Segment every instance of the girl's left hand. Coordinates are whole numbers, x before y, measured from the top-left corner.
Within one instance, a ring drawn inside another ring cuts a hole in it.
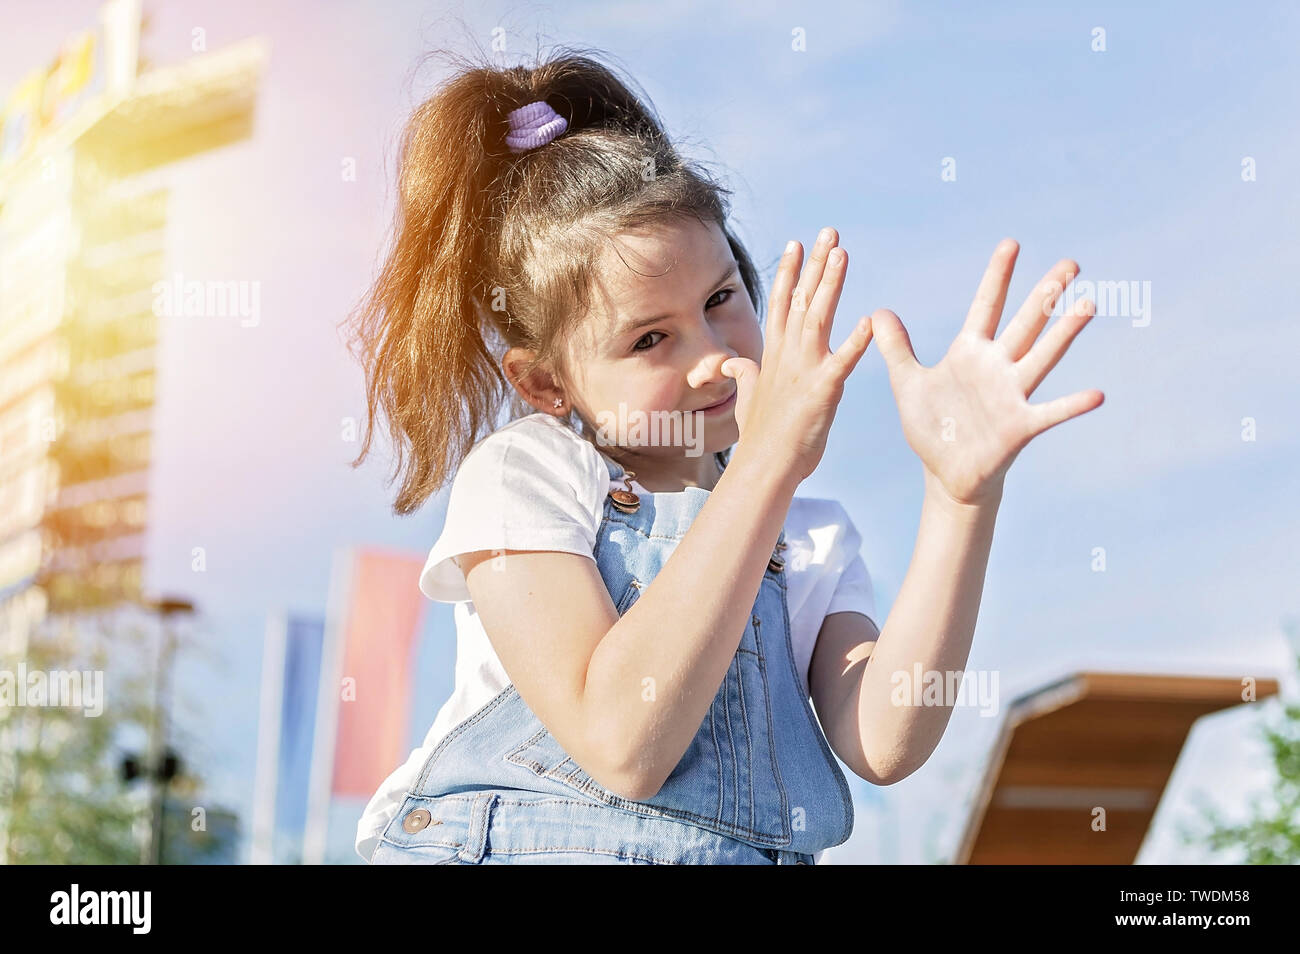
[[[895,313],[883,308],[871,315],[872,332],[886,364],[906,440],[923,462],[927,485],[936,484],[956,503],[975,505],[1000,501],[1003,478],[1016,456],[1031,439],[1055,425],[1097,408],[1105,395],[1095,388],[1031,406],[1027,399],[1056,364],[1093,313],[1093,303],[1084,298],[1037,341],[1061,293],[1079,271],[1077,263],[1065,258],[1050,270],[999,337],[994,341],[1019,245],[1008,238],[998,245],[977,291],[964,324],[943,359],[932,368],[918,363],[905,328]]]

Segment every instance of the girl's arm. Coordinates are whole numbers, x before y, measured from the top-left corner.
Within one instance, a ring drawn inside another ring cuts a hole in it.
[[[499,561],[487,550],[459,558],[476,611],[506,671],[522,697],[563,748],[598,783],[622,797],[640,801],[653,796],[680,761],[708,713],[734,655],[798,483],[739,446],[687,534],[633,606],[620,619],[593,559],[569,553],[507,550]]]
[[[826,229],[795,289],[801,250],[797,242],[784,256],[772,289],[761,368],[745,358],[725,361],[724,373],[737,378],[740,439],[728,465],[683,539],[631,608],[620,619],[593,560],[575,554],[509,551],[498,561],[483,551],[460,561],[475,608],[505,670],[527,704],[575,761],[601,785],[635,801],[652,797],[678,765],[708,713],[735,654],[797,486],[817,466],[846,379],[871,341],[866,319],[834,354],[826,346],[847,263],[844,251],[829,255],[839,236]]]
[[[883,630],[878,633],[869,619],[858,613],[835,613],[824,619],[810,668],[810,688],[819,718],[833,750],[856,775],[875,784],[888,785],[903,779],[924,764],[942,737],[951,715],[953,699],[936,706],[911,706],[911,687],[918,663],[922,675],[935,670],[943,675],[943,685],[948,685],[947,673],[965,671],[980,603],[999,499],[976,505],[957,504],[927,477],[919,528],[911,563]],[[904,705],[897,705],[900,682],[906,688]]]
[[[833,622],[826,651],[818,646],[817,690],[829,741],[861,777],[887,784],[908,775],[927,760],[946,727],[953,707],[914,704],[912,688],[918,663],[923,681],[929,671],[938,671],[946,688],[949,674],[965,671],[1005,476],[1014,459],[1033,437],[1060,423],[1097,408],[1105,395],[1093,389],[1032,406],[1027,400],[1091,317],[1092,303],[1085,299],[1039,338],[1063,288],[1079,273],[1077,263],[1060,260],[1030,295],[1000,336],[995,339],[1019,245],[1006,239],[995,250],[961,330],[940,363],[928,369],[917,362],[904,326],[895,314],[883,309],[872,315],[873,331],[887,366],[905,438],[922,461],[926,492],[912,563],[869,662],[862,664],[860,647],[871,635],[865,622]]]

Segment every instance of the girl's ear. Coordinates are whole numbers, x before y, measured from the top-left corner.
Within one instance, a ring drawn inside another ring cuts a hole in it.
[[[535,352],[527,348],[513,347],[506,352],[502,362],[503,372],[519,394],[528,404],[538,410],[555,416],[566,417],[572,409],[568,394],[563,386],[550,371],[540,366],[527,370],[528,363],[535,359]]]

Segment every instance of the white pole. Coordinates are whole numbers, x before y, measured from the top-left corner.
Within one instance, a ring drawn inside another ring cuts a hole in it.
[[[323,864],[326,852],[331,795],[343,659],[343,634],[351,604],[352,588],[355,577],[355,552],[350,546],[336,548],[333,557],[321,656],[321,670],[312,753],[307,815],[304,835],[303,864]]]
[[[258,729],[258,738],[250,858],[250,864],[274,864],[273,848],[282,717],[287,640],[287,611],[282,609],[268,614],[265,631]]]

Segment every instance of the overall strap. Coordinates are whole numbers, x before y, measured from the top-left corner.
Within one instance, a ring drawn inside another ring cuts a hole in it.
[[[611,480],[620,479],[625,472],[624,468],[603,451],[596,449],[605,463]],[[730,457],[730,449],[724,451],[714,452],[721,471],[724,471]]]
[[[637,495],[630,490],[630,480],[622,488],[610,491],[607,495],[617,509],[626,513],[635,512],[639,505]],[[788,548],[785,539],[785,528],[783,524],[768,568],[774,572],[779,572],[784,566],[783,551]],[[623,478],[625,469],[597,447],[599,454],[606,465],[611,481]],[[714,453],[720,468],[724,472],[730,458],[732,448]]]

